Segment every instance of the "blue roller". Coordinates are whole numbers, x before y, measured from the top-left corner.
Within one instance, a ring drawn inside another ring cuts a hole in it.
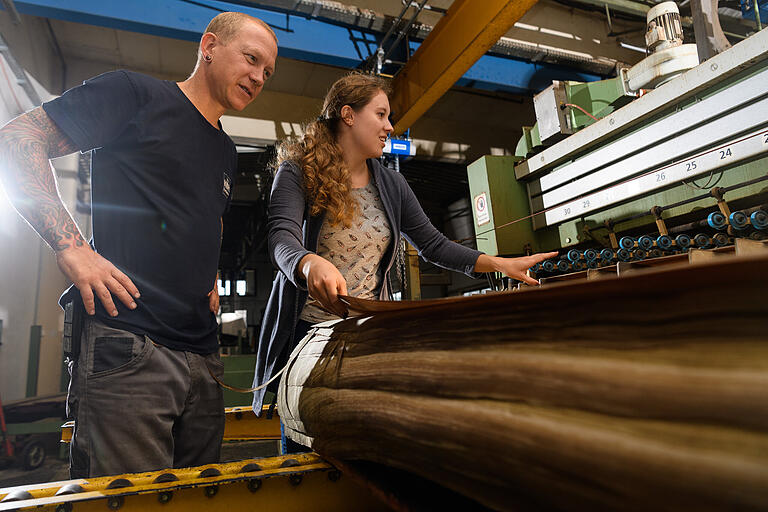
[[[567,260],[562,259],[557,262],[557,270],[561,272],[566,272],[569,270],[570,266]]]
[[[600,257],[603,262],[609,262],[613,260],[613,251],[607,248],[600,251]]]
[[[751,214],[750,219],[751,223],[755,229],[764,230],[768,228],[768,215],[765,211],[761,210],[757,210]]]
[[[746,228],[749,224],[749,220],[746,214],[740,211],[732,212],[729,217],[729,221],[732,227],[737,230],[742,230]]]
[[[700,233],[695,235],[693,240],[697,248],[705,248],[710,246],[710,237],[704,233]]]
[[[620,261],[627,262],[631,260],[632,258],[632,254],[628,249],[622,248],[617,251],[617,257]]]
[[[726,216],[719,212],[713,212],[708,215],[707,220],[708,225],[714,229],[719,230],[727,228],[727,221],[725,217]]]
[[[567,252],[567,257],[569,261],[574,262],[579,261],[581,258],[581,252],[575,249],[572,249]]]
[[[542,263],[542,267],[545,272],[550,272],[548,273],[554,272],[555,268],[555,263],[551,260],[546,260]]]
[[[632,250],[630,249],[634,248],[635,243],[633,238],[629,237],[622,237],[619,241],[619,247],[625,249]]]
[[[587,263],[587,267],[591,269],[593,269],[598,268],[599,264],[597,260],[595,259],[593,260],[589,260]]]
[[[655,247],[648,252],[648,256],[651,258],[656,258],[660,257],[664,255],[663,251],[657,247]]]
[[[572,262],[572,269],[575,271],[580,271],[585,269],[586,265],[584,261],[576,261]]]
[[[685,234],[679,234],[675,239],[675,244],[680,250],[684,251],[689,248],[691,244],[691,237]]]
[[[718,233],[713,236],[713,241],[716,246],[721,247],[729,244],[730,242],[729,237],[724,233]]]
[[[585,260],[590,261],[596,260],[598,257],[599,252],[595,249],[588,249],[584,251],[584,256]]]
[[[660,249],[664,251],[669,251],[672,247],[672,239],[667,235],[660,235],[656,240],[656,246]]]
[[[650,236],[644,235],[638,238],[638,247],[644,251],[648,251],[653,248],[654,245],[653,240]]]
[[[632,256],[634,260],[641,260],[646,259],[647,255],[646,251],[640,248],[636,248],[632,253]]]

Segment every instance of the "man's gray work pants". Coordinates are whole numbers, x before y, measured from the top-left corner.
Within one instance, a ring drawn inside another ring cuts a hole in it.
[[[208,366],[220,379],[224,371],[218,353],[206,355],[174,350],[155,343],[147,337],[108,327],[92,317],[84,321],[79,359],[69,366],[71,377],[67,402],[68,416],[74,417],[75,425],[70,450],[70,478],[82,478],[194,466],[218,462],[224,425],[224,412],[222,390],[209,373]]]

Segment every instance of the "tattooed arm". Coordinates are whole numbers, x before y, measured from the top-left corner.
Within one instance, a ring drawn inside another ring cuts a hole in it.
[[[111,263],[93,251],[83,238],[72,218],[59,197],[54,172],[49,159],[72,153],[78,149],[66,134],[62,132],[48,116],[41,106],[16,118],[0,129],[0,178],[13,205],[21,215],[37,232],[55,252],[58,266],[80,291],[86,309],[89,314],[95,314],[95,303],[94,294],[98,296],[107,311],[114,317],[118,314],[111,293],[132,309],[136,307],[132,297],[140,296],[132,281]]]

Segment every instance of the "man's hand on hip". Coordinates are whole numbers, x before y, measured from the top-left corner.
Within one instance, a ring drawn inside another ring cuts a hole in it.
[[[95,314],[95,297],[98,297],[107,312],[114,317],[118,314],[112,295],[116,297],[130,309],[136,309],[134,298],[139,298],[140,294],[133,282],[122,272],[109,261],[91,249],[89,245],[82,246],[71,246],[56,252],[56,260],[60,269],[74,284],[80,292],[86,312],[91,315]]]
[[[218,283],[214,283],[214,287],[208,294],[209,304],[209,308],[212,313],[217,314],[219,309],[220,301],[218,290]]]

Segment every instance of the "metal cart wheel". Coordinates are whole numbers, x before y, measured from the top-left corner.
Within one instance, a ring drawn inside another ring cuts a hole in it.
[[[27,443],[21,451],[20,460],[22,467],[27,470],[31,470],[39,468],[44,462],[46,455],[45,447],[41,441],[32,440]]]

